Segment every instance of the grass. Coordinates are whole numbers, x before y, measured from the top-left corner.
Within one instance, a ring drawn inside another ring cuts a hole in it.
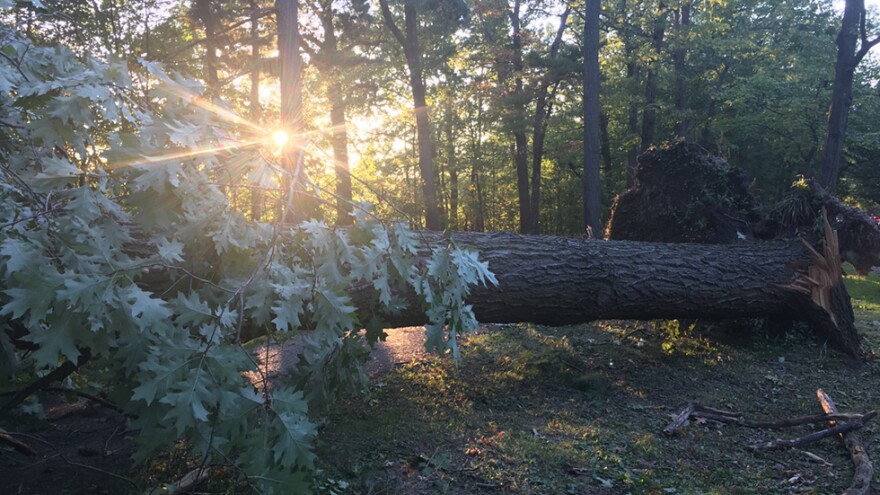
[[[856,368],[803,331],[777,340],[747,326],[714,326],[699,332],[673,322],[644,325],[627,322],[552,328],[522,325],[492,327],[465,340],[460,364],[444,359],[427,359],[403,366],[374,382],[367,396],[348,397],[334,407],[321,431],[317,448],[324,493],[379,494],[442,493],[603,494],[732,494],[842,493],[853,473],[846,451],[835,441],[827,440],[798,449],[753,453],[745,446],[758,441],[799,436],[812,430],[807,427],[768,432],[699,421],[686,425],[677,437],[665,437],[661,429],[689,402],[742,411],[747,417],[776,419],[821,412],[814,391],[821,387],[836,400],[841,411],[867,411],[880,405],[880,367],[872,360]],[[880,336],[880,278],[847,277],[860,330],[867,336],[867,346],[876,349]],[[869,442],[878,436],[880,425],[869,423],[861,432]]]
[[[846,276],[846,285],[852,299],[852,305],[856,319],[857,327],[876,348],[880,341],[880,303],[880,275],[871,272],[868,276],[850,275]],[[847,273],[855,273],[851,266]]]

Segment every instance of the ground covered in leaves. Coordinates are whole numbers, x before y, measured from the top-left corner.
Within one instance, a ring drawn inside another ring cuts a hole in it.
[[[334,408],[322,430],[318,447],[324,493],[402,494],[413,493],[535,493],[622,494],[841,493],[848,485],[853,471],[845,449],[833,439],[798,448],[754,454],[745,447],[756,442],[803,435],[819,427],[801,427],[775,431],[750,429],[698,420],[685,426],[677,437],[665,437],[661,430],[689,402],[739,411],[751,419],[779,419],[822,412],[814,392],[821,387],[835,399],[841,412],[862,412],[880,407],[880,364],[872,358],[856,368],[803,330],[778,340],[758,331],[745,335],[741,326],[717,325],[702,332],[691,331],[673,323],[604,322],[596,325],[550,328],[520,325],[492,327],[466,340],[459,365],[447,359],[418,359],[373,382],[368,397],[349,397]],[[869,349],[880,349],[880,277],[848,279],[859,326]],[[870,423],[861,432],[876,463],[880,458],[877,445],[880,423]]]

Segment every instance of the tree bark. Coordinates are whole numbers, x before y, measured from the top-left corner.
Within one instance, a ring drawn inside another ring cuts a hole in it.
[[[868,495],[872,492],[871,481],[873,477],[874,470],[873,465],[869,457],[865,446],[860,437],[855,433],[849,432],[841,435],[841,439],[850,454],[854,468],[854,472],[853,479],[850,485],[843,493],[843,495]],[[836,405],[829,395],[820,388],[816,393],[823,410],[828,415],[838,414]],[[837,421],[829,419],[829,423],[832,427],[836,425]]]
[[[638,135],[638,104],[634,100],[629,103],[627,127],[628,139],[631,143],[627,146],[626,179],[627,188],[632,188],[635,184],[635,174],[640,147],[637,141]],[[632,82],[632,88],[636,87],[635,82],[637,78],[637,67],[634,60],[630,60],[627,64],[627,79]],[[632,48],[627,45],[627,56],[630,57]]]
[[[446,149],[447,167],[449,175],[449,207],[447,217],[447,223],[451,229],[458,229],[459,194],[458,166],[456,156],[456,148],[455,144],[456,134],[455,130],[456,118],[456,113],[451,105],[447,110],[445,131],[446,137]]]
[[[600,124],[599,87],[600,82],[599,65],[599,20],[601,8],[601,0],[587,0],[586,7],[583,40],[584,63],[583,68],[583,99],[584,123],[583,144],[584,148],[582,185],[583,201],[583,228],[589,238],[602,238],[603,230],[600,218]]]
[[[808,272],[821,264],[799,240],[786,240],[726,245],[662,244],[631,241],[590,241],[548,236],[526,236],[509,233],[455,233],[453,238],[458,245],[475,248],[498,279],[498,286],[475,288],[466,301],[472,305],[478,320],[485,323],[529,322],[550,325],[576,324],[600,319],[747,318],[783,317],[809,322],[814,330],[850,355],[858,355],[860,340],[854,329],[852,310],[841,279],[833,288],[841,297],[842,304],[835,303],[822,307],[804,287],[811,286],[813,278]],[[416,305],[399,314],[384,316],[394,326],[422,325],[426,320],[420,306]],[[427,232],[425,238],[431,246],[443,242],[443,234]]]

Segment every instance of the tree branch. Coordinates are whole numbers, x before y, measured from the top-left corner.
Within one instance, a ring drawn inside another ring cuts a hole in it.
[[[92,358],[89,349],[79,351],[82,353],[76,363],[68,360],[46,375],[33,382],[18,392],[5,404],[0,409],[0,417],[6,415],[30,396],[34,393],[45,388],[51,383],[55,381],[61,381],[85,364]]]
[[[406,39],[402,32],[394,21],[387,0],[379,0],[380,5],[384,22],[389,29],[400,44],[405,48],[407,44]]]

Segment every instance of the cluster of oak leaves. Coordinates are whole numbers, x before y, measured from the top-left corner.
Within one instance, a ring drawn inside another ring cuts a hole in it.
[[[308,485],[316,426],[310,413],[344,387],[363,387],[364,339],[374,341],[381,333],[381,317],[420,300],[428,318],[429,347],[457,355],[456,335],[475,326],[474,314],[462,301],[474,283],[496,283],[484,262],[449,241],[419,256],[420,238],[403,227],[374,219],[367,205],[359,205],[353,227],[341,231],[314,220],[297,225],[252,222],[230,207],[217,177],[255,188],[274,184],[284,172],[254,148],[201,153],[205,149],[230,148],[247,138],[200,103],[201,85],[150,63],[79,59],[66,47],[38,47],[10,27],[0,28],[0,289],[2,327],[18,331],[18,343],[0,331],[0,391],[18,388],[66,360],[76,362],[87,352],[91,360],[77,376],[80,381],[112,390],[110,398],[133,415],[133,427],[140,430],[138,455],[141,459],[183,437],[201,457],[232,463],[247,481],[263,492],[288,491]],[[253,356],[242,345],[242,335],[273,335],[294,331],[305,340],[301,357],[289,379],[266,391],[242,377],[260,371]],[[353,287],[369,288],[373,303],[356,309],[347,291]],[[24,409],[39,414],[40,403],[30,400]],[[0,9],[14,2],[0,0]]]

